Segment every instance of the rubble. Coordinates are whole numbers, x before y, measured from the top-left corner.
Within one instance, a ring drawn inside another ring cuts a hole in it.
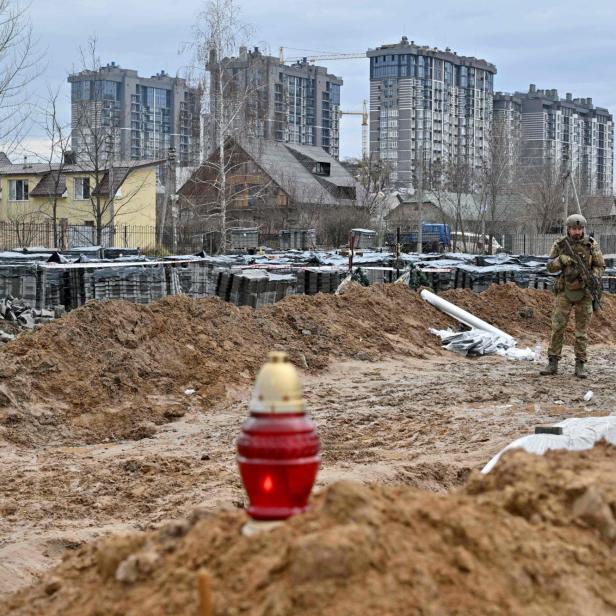
[[[16,298],[9,296],[0,300],[0,318],[14,324],[18,327],[24,329],[32,330],[35,326],[51,322],[55,317],[55,312],[44,309],[38,310],[22,299]],[[0,330],[0,342],[7,342],[15,339],[15,334],[13,334]]]

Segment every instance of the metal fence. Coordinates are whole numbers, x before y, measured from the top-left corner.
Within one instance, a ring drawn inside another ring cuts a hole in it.
[[[0,250],[11,250],[29,247],[54,247],[55,243],[58,249],[69,250],[79,247],[100,245],[105,248],[124,248],[139,249],[145,253],[154,253],[156,249],[156,230],[155,226],[119,225],[106,227],[102,230],[101,241],[97,241],[96,227],[89,225],[76,225],[58,224],[57,229],[57,242],[54,242],[53,223],[22,223],[0,222]],[[492,247],[492,252],[504,251],[511,254],[540,255],[547,255],[560,234],[505,233],[493,235],[495,242]],[[163,238],[163,250],[180,254],[186,254],[204,249],[212,254],[217,250],[219,243],[219,233],[210,231],[198,232],[193,229],[179,229],[174,249],[174,243],[170,232],[165,232]],[[453,243],[448,249],[476,254],[485,254],[488,250],[488,241],[482,242],[478,234],[465,234],[465,242],[457,235],[454,247]],[[616,255],[616,234],[595,231],[594,235],[604,254]],[[259,245],[267,245],[273,248],[280,248],[280,239],[278,234],[259,234]]]
[[[558,234],[522,234],[505,234],[502,236],[497,236],[497,240],[503,249],[507,252],[512,254],[533,255],[548,255],[554,242],[562,236]]]
[[[563,236],[559,234],[504,234],[496,236],[496,240],[506,252],[513,254],[536,255],[548,255],[554,242]],[[594,236],[604,254],[616,254],[616,234],[604,234],[595,232]]]
[[[54,241],[53,223],[22,223],[0,222],[0,250],[10,250],[36,246],[53,247],[55,243],[57,248],[64,250],[70,250],[77,247],[99,245],[108,248],[139,248],[145,252],[154,250],[156,245],[156,230],[154,226],[125,225],[108,226],[102,229],[101,239],[98,243],[96,228],[90,225],[74,225],[58,224],[56,230],[57,241]]]
[[[601,249],[604,254],[615,255],[616,253],[616,234],[599,234],[595,236],[599,244]]]

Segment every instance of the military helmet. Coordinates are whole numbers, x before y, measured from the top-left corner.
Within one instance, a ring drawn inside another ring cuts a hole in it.
[[[568,217],[566,221],[567,228],[584,228],[587,223],[585,217],[580,214],[573,214]]]

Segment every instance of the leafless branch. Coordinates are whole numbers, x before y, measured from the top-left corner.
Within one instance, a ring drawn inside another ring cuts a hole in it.
[[[29,87],[32,82],[43,70],[43,60],[36,47],[36,42],[33,37],[31,23],[26,10],[17,0],[0,0],[0,145],[5,152],[12,152],[21,142],[30,125],[31,109]]]

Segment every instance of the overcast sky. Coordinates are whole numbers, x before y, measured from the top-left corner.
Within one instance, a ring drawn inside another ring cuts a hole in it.
[[[277,55],[279,46],[285,47],[287,56],[311,55],[303,50],[349,53],[399,41],[402,34],[420,44],[452,49],[463,55],[473,55],[487,60],[498,66],[494,89],[504,91],[527,90],[529,82],[543,89],[557,88],[561,96],[570,91],[576,97],[593,97],[593,104],[616,111],[616,2],[612,0],[522,0],[503,2],[496,0],[444,0],[416,2],[405,0],[318,0],[306,1],[239,0],[243,21],[252,25],[255,33],[252,43],[269,49]],[[43,97],[48,87],[63,86],[63,105],[68,119],[70,100],[66,76],[75,68],[79,68],[79,48],[87,46],[88,37],[96,36],[101,63],[115,61],[125,68],[137,69],[140,75],[149,76],[163,69],[172,74],[191,62],[189,53],[179,54],[182,44],[192,39],[191,29],[203,4],[201,0],[32,0],[29,10],[35,34],[46,57],[46,68],[36,91]],[[341,94],[343,110],[359,110],[369,91],[368,59],[322,62],[333,73],[345,79]],[[360,117],[346,116],[342,120],[341,157],[361,155]]]

